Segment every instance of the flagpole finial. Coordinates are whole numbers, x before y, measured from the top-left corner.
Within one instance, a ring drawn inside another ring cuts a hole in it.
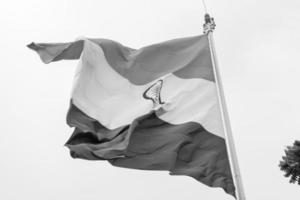
[[[204,34],[208,34],[209,32],[213,32],[216,26],[215,21],[214,23],[214,18],[210,17],[210,16],[207,12],[204,17],[205,23],[203,25],[203,32]]]

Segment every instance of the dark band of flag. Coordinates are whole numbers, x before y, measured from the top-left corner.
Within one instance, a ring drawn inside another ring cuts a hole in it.
[[[136,85],[143,85],[172,72],[176,76],[185,79],[196,78],[200,78],[211,81],[214,81],[214,77],[207,34],[193,37],[172,40],[157,44],[152,45],[138,49],[132,49],[112,40],[102,39],[87,39],[100,46],[101,47],[109,64],[113,69],[132,83]],[[27,46],[36,51],[40,56],[43,62],[48,63],[61,60],[66,60],[79,59],[83,49],[84,41],[79,39],[78,41],[67,43],[32,43]]]
[[[198,123],[191,122],[179,125],[172,125],[160,119],[152,112],[138,118],[129,125],[112,130],[107,129],[95,120],[87,116],[71,103],[67,118],[67,122],[71,127],[75,127],[73,134],[67,142],[66,145],[70,150],[72,157],[90,160],[108,160],[112,165],[122,167],[149,170],[169,170],[171,175],[188,175],[205,184],[212,187],[221,187],[228,193],[235,196],[235,189],[232,177],[224,139],[208,132]]]

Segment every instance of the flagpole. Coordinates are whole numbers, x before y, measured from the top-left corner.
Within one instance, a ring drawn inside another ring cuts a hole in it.
[[[205,14],[205,24],[203,25],[204,33],[208,35],[208,37],[210,48],[213,68],[216,85],[217,86],[218,98],[220,106],[222,121],[225,134],[226,144],[230,165],[231,170],[236,190],[236,196],[237,200],[245,200],[244,188],[242,183],[240,171],[238,163],[237,156],[233,139],[232,132],[230,124],[229,117],[225,101],[224,92],[219,71],[218,66],[215,49],[214,47],[213,32],[216,26],[213,18],[211,18],[209,14]]]

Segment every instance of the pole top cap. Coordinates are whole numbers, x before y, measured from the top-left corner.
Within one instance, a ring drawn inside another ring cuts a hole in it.
[[[204,17],[205,23],[203,25],[203,30],[204,34],[208,34],[209,32],[213,32],[216,26],[215,21],[214,23],[214,18],[210,17],[210,16],[207,12]]]

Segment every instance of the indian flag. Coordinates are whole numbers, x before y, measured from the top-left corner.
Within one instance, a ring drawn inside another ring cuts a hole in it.
[[[188,175],[211,187],[221,187],[228,193],[235,196],[235,188],[228,158],[214,74],[209,44],[208,35],[197,36],[172,40],[148,46],[138,49],[129,48],[117,42],[106,39],[99,39],[81,38],[71,43],[31,43],[28,47],[36,51],[44,63],[48,63],[61,60],[79,59],[70,100],[70,106],[67,116],[67,122],[69,126],[74,127],[74,132],[66,144],[70,151],[72,157],[90,160],[106,160],[115,166],[148,170],[167,170],[172,175]]]

